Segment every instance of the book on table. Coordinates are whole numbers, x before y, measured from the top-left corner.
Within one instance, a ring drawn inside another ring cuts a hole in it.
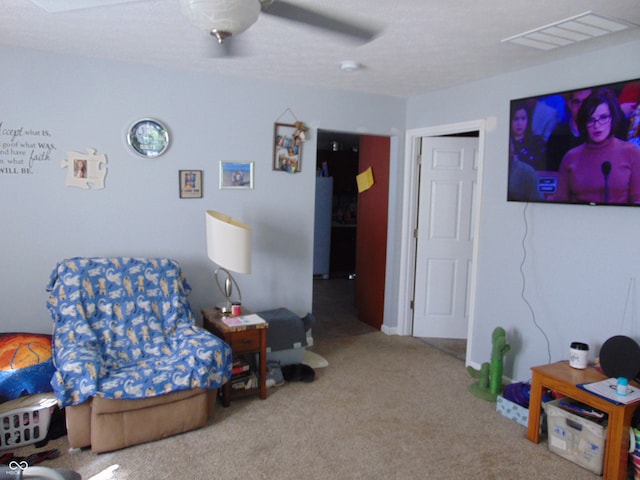
[[[222,320],[226,325],[232,327],[257,325],[266,323],[265,320],[256,314],[250,314],[246,315],[224,317]]]
[[[614,403],[624,405],[640,401],[640,389],[631,385],[626,386],[626,395],[620,395],[617,393],[618,383],[618,378],[608,378],[600,381],[585,383],[577,385],[580,388],[604,398]]]

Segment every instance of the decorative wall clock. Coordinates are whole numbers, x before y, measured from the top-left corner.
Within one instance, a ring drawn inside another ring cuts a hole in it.
[[[138,154],[147,158],[153,158],[162,155],[168,147],[169,143],[169,136],[167,128],[159,121],[151,118],[143,118],[133,123],[129,129],[127,136],[127,140],[132,149]]]

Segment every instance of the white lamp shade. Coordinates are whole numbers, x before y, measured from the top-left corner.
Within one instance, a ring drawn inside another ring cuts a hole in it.
[[[227,32],[233,35],[243,32],[254,24],[257,20],[261,10],[261,6],[259,0],[181,0],[181,5],[183,13],[195,26],[210,34],[212,30]]]
[[[206,229],[207,251],[208,256],[213,262],[226,269],[234,272],[246,274],[251,273],[251,228],[247,225],[231,217],[209,209],[206,213]]]

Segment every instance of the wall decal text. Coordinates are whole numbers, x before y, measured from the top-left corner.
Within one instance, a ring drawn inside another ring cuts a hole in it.
[[[39,162],[50,162],[53,158],[56,148],[50,130],[8,125],[4,121],[0,121],[0,175],[18,175],[33,174]]]

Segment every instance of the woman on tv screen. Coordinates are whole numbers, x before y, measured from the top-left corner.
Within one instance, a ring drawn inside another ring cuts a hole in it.
[[[597,90],[584,100],[578,113],[577,122],[584,143],[568,151],[562,160],[558,173],[558,190],[551,200],[563,202],[606,204],[640,204],[640,150],[637,146],[618,138],[614,134],[619,126],[625,119],[615,95],[610,89],[602,88]]]
[[[511,129],[510,138],[511,139],[510,152],[519,161],[529,165],[537,170],[543,170],[546,162],[545,143],[542,136],[533,134],[532,123],[532,109],[530,103],[526,101],[512,103],[510,125]]]

